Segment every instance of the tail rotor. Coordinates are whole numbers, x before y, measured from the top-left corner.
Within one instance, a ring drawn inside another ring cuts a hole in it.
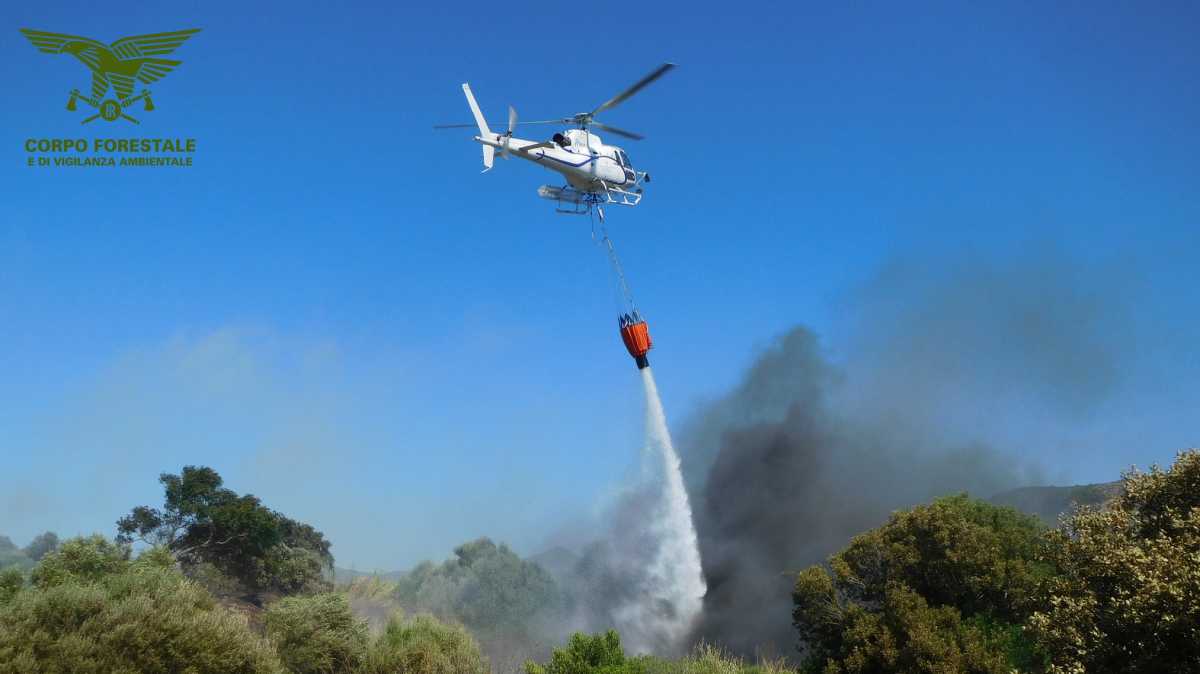
[[[510,105],[508,109],[508,124],[506,133],[504,134],[505,138],[502,150],[502,157],[508,159],[510,155],[510,144],[518,118],[517,113],[514,107]]]

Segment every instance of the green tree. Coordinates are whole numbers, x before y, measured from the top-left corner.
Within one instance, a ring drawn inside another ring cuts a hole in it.
[[[1049,570],[1036,561],[1042,543],[1039,534],[1045,529],[1036,518],[1006,507],[997,506],[959,494],[934,500],[931,504],[893,513],[887,524],[853,538],[848,548],[831,558],[831,565],[849,599],[865,603],[882,601],[889,582],[899,582],[912,589],[932,604],[952,606],[965,616],[985,614],[1010,622],[1026,615],[1029,601],[1039,581]]]
[[[249,591],[287,593],[328,588],[322,575],[334,567],[330,544],[319,531],[306,524],[294,521],[266,507],[253,495],[239,495],[223,486],[222,478],[212,468],[185,466],[180,475],[162,474],[159,479],[164,488],[164,507],[139,506],[118,521],[118,540],[127,544],[135,540],[167,546],[188,572],[205,564],[240,583]]]
[[[11,567],[16,567],[27,572],[35,563],[27,557],[22,549],[18,548],[7,536],[0,535],[0,568]]]
[[[1045,558],[1061,571],[1044,584],[1040,607],[1027,623],[1041,648],[1050,656],[1053,672],[1200,672],[1200,450],[1180,452],[1169,471],[1153,467],[1149,473],[1130,472],[1123,476],[1123,493],[1105,508],[1082,508],[1075,511],[1062,530],[1051,532]]]
[[[441,564],[423,563],[396,581],[395,601],[409,611],[431,613],[440,618],[462,623],[479,639],[486,654],[499,666],[516,666],[531,654],[541,651],[536,634],[537,621],[559,609],[562,603],[556,584],[548,572],[534,562],[522,559],[505,545],[483,538],[459,546],[454,550],[455,556]]]
[[[289,670],[295,674],[349,674],[356,671],[365,659],[368,646],[368,632],[366,623],[353,615],[346,595],[327,593],[309,596],[286,597],[270,605],[264,613],[265,632]]]
[[[897,671],[951,671],[996,672],[1031,663],[1036,659],[1017,626],[1029,614],[1038,584],[1053,568],[1039,561],[1041,526],[1035,518],[958,494],[894,514],[885,525],[855,537],[847,548],[829,558],[831,572],[817,565],[798,574],[793,593],[793,620],[806,653],[807,667],[816,671],[841,672]]]
[[[443,674],[451,672],[455,674],[486,674],[489,670],[477,644],[469,632],[460,625],[444,623],[429,615],[419,615],[409,619],[394,613],[383,632],[371,646],[365,663],[361,670],[362,674]]]
[[[35,537],[24,549],[24,554],[30,559],[35,562],[41,560],[44,555],[56,549],[60,542],[58,536],[53,532],[47,531]]]

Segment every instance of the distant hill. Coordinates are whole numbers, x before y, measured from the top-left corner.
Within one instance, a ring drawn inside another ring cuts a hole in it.
[[[391,581],[396,581],[405,575],[408,571],[389,571],[385,572],[375,571],[362,571],[334,566],[334,582],[339,585],[347,584],[359,577],[377,577]]]
[[[1052,527],[1058,524],[1059,516],[1070,511],[1074,505],[1099,505],[1121,493],[1121,481],[1114,482],[1071,486],[1049,486],[1025,487],[1003,492],[989,499],[993,504],[1009,506],[1038,517]]]

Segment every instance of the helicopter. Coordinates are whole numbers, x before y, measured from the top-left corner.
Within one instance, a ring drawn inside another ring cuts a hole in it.
[[[457,124],[435,125],[435,129],[467,128],[478,127],[479,134],[473,139],[482,145],[483,173],[492,169],[496,150],[506,159],[515,156],[541,165],[564,176],[566,183],[561,186],[543,185],[537,190],[540,197],[557,202],[558,213],[586,215],[595,207],[603,221],[603,205],[636,206],[642,199],[645,184],[650,183],[650,174],[634,169],[626,152],[618,146],[606,144],[589,129],[598,129],[633,140],[642,140],[644,136],[595,121],[596,116],[621,104],[677,66],[669,62],[663,64],[617,95],[590,111],[563,118],[520,122],[515,109],[509,105],[506,131],[494,132],[485,119],[468,83],[463,83],[462,87],[476,124]],[[576,127],[556,133],[548,141],[535,141],[514,137],[515,128],[520,125],[549,125],[572,124]]]

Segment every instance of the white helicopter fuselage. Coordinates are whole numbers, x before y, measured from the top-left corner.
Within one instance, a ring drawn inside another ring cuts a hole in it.
[[[490,129],[468,84],[464,83],[462,87],[479,132],[473,139],[482,145],[482,158],[485,172],[492,168],[497,151],[506,158],[515,156],[540,165],[564,176],[568,185],[560,187],[543,184],[538,190],[539,196],[560,203],[560,212],[589,213],[592,207],[607,204],[634,206],[640,203],[643,193],[641,183],[650,181],[648,175],[633,168],[626,153],[619,147],[606,145],[583,126],[556,134],[548,141],[536,141],[514,137],[513,130],[517,123],[516,112],[510,106],[508,128],[504,133],[498,133]],[[571,206],[569,210],[563,212],[562,205]]]
[[[503,157],[506,148],[509,156],[527,160],[563,175],[570,186],[584,192],[599,193],[615,188],[627,189],[640,182],[643,175],[635,171],[621,148],[604,144],[599,137],[583,129],[571,129],[557,135],[565,141],[562,145],[553,141],[543,142],[510,137],[505,134],[491,133],[474,137],[477,142],[500,151]]]

